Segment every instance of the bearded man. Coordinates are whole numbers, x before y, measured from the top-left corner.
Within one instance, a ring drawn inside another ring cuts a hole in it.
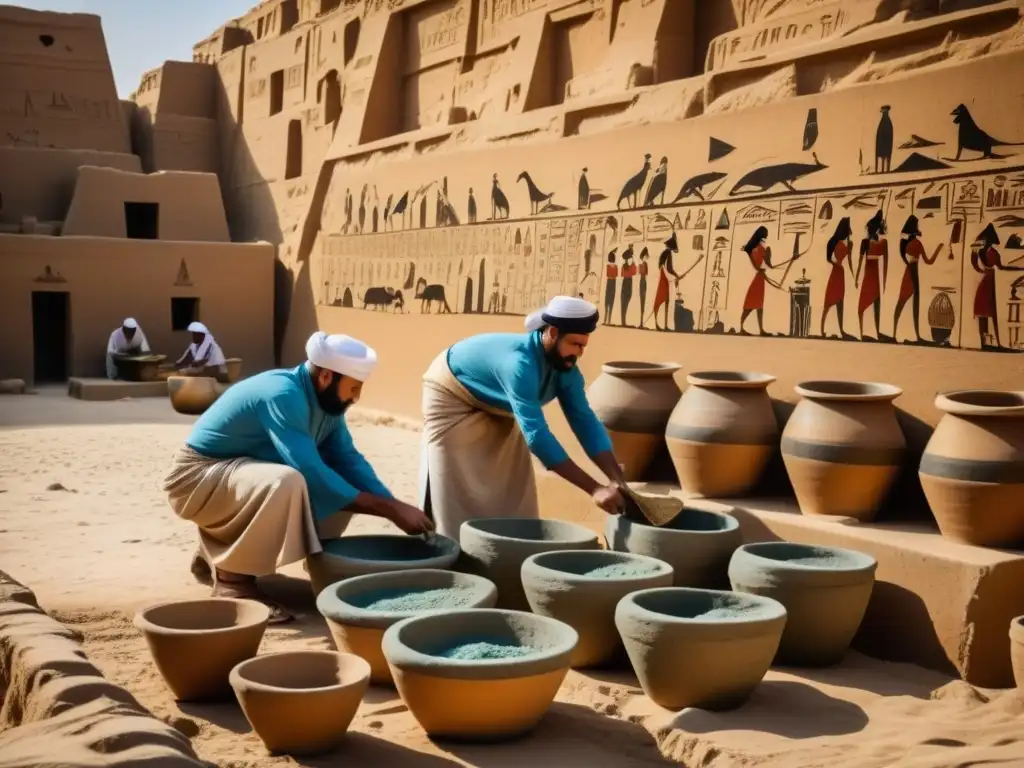
[[[597,505],[610,514],[621,512],[624,504],[619,486],[625,482],[606,430],[589,405],[585,392],[585,380],[576,365],[598,323],[598,309],[580,298],[559,296],[526,318],[524,334],[492,333],[477,335],[455,343],[435,359],[424,376],[423,399],[423,432],[420,477],[420,502],[442,534],[458,539],[460,526],[465,520],[487,516],[537,518],[539,514],[531,452],[549,469],[592,496]],[[612,483],[598,482],[572,460],[551,432],[541,408],[556,398],[582,448]]]

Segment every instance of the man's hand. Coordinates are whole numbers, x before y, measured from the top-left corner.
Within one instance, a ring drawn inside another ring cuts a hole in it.
[[[624,510],[625,502],[621,491],[617,485],[609,485],[597,488],[592,494],[593,501],[604,511],[609,514],[619,514]]]
[[[396,499],[390,499],[388,505],[388,519],[406,533],[412,535],[416,535],[433,531],[435,527],[434,522],[419,508]]]

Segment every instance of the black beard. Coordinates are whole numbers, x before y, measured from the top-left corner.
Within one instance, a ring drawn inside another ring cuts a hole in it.
[[[563,356],[558,353],[557,349],[553,347],[551,350],[545,352],[545,357],[548,362],[555,370],[562,371],[567,371],[573,368],[577,360],[577,356]]]
[[[318,402],[322,410],[329,415],[334,416],[342,416],[352,403],[352,400],[342,400],[337,393],[337,386],[340,376],[336,374],[332,379],[331,383],[323,390],[316,393]]]

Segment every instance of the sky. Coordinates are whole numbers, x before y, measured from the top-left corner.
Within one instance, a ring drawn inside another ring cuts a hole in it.
[[[166,60],[191,61],[193,45],[208,36],[227,20],[240,16],[257,4],[259,0],[5,0],[9,4],[40,10],[73,13],[88,13],[100,16],[120,98],[125,99],[137,87],[144,72],[160,65]]]

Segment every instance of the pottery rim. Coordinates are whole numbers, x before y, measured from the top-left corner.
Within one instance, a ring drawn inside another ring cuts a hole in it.
[[[452,538],[439,534],[435,534],[429,541],[419,540],[434,549],[435,553],[423,558],[415,559],[401,559],[393,561],[409,564],[414,563],[423,563],[421,569],[431,569],[430,565],[436,561],[451,556],[453,552],[457,555],[459,551],[459,544]],[[317,555],[325,557],[330,557],[349,562],[361,562],[376,563],[392,561],[366,557],[360,557],[356,554],[332,552],[325,548]],[[343,539],[348,540],[359,540],[366,541],[372,539],[415,539],[405,534],[361,534],[349,536],[339,537],[330,541]],[[403,570],[412,570],[410,567]]]
[[[541,575],[568,583],[595,584],[607,583],[612,584],[634,581],[642,581],[667,575],[674,576],[674,569],[670,564],[660,559],[645,555],[606,549],[596,550],[562,550],[535,554],[525,560],[522,567],[524,572],[528,566],[540,571]],[[634,563],[655,565],[657,569],[631,575],[607,577],[578,573],[544,564],[544,560],[555,560],[566,557],[583,559],[590,557],[596,559],[607,558],[609,565]]]
[[[672,362],[655,363],[640,361],[610,361],[602,365],[602,372],[621,378],[646,378],[670,376],[682,368],[680,364]]]
[[[893,401],[904,393],[901,387],[885,383],[842,380],[814,380],[801,382],[794,388],[796,393],[802,397],[810,400],[825,401],[873,402]]]
[[[675,519],[662,526],[658,526],[642,521],[634,520],[621,515],[608,517],[608,521],[637,527],[644,531],[649,530],[670,535],[719,535],[736,531],[740,526],[738,519],[728,514],[724,514],[684,506]],[[699,529],[677,528],[671,527],[674,520],[687,513],[693,513],[721,518],[725,521],[724,527],[710,530]]]
[[[269,621],[271,612],[269,607],[255,600],[221,597],[209,597],[160,603],[141,610],[135,615],[133,623],[141,631],[154,634],[190,636],[207,636],[231,633],[256,627]],[[229,626],[196,629],[178,628],[154,622],[148,617],[154,612],[170,606],[183,606],[191,604],[209,604],[212,603],[235,604],[237,608],[236,615],[240,621]],[[242,621],[245,612],[251,612],[248,620]]]
[[[1024,644],[1024,615],[1011,618],[1009,630],[1009,637],[1014,641],[1018,643]]]
[[[936,397],[935,406],[946,413],[959,416],[992,417],[1024,417],[1024,391],[972,389],[941,393]]]
[[[771,384],[776,381],[776,377],[770,374],[759,372],[717,370],[713,371],[698,371],[688,374],[686,379],[689,385],[707,388],[744,389],[766,388]]]
[[[237,690],[240,684],[249,690],[255,690],[282,695],[302,695],[332,691],[340,691],[367,683],[371,672],[370,664],[361,657],[350,653],[321,650],[296,650],[268,653],[253,657],[239,663],[230,672],[229,679],[231,686]],[[266,666],[277,662],[287,664],[291,661],[304,656],[334,657],[337,661],[337,667],[340,679],[333,684],[314,687],[288,687],[272,685],[245,675],[247,667],[261,665]]]
[[[474,518],[463,522],[460,528],[460,539],[461,537],[461,528],[467,527],[478,533],[495,539],[520,542],[531,542],[586,544],[590,543],[598,539],[598,536],[585,527],[563,521],[537,518],[488,517],[486,518]],[[500,524],[509,521],[528,521],[551,524],[566,530],[567,534],[576,533],[568,538],[527,538],[508,535],[487,529],[491,526],[479,524],[496,523]]]
[[[774,598],[741,592],[677,586],[670,586],[638,590],[627,595],[620,600],[618,610],[625,608],[640,618],[651,623],[682,625],[697,627],[719,627],[723,625],[751,630],[760,625],[773,622],[787,617],[788,613],[784,605]],[[725,618],[721,616],[709,618],[679,616],[671,613],[654,610],[643,605],[645,598],[656,598],[661,595],[702,596],[728,598],[749,606],[756,606],[766,609],[748,617],[739,611],[734,617]]]
[[[840,575],[855,575],[869,571],[874,572],[877,567],[877,559],[865,553],[845,548],[814,545],[787,541],[770,541],[743,544],[735,550],[734,557],[741,553],[763,564],[769,564],[779,570],[809,574],[814,573]],[[847,560],[849,564],[836,567],[811,565],[800,563],[796,563],[789,559],[772,557],[767,554],[773,550],[786,548],[803,549],[807,550],[809,556],[822,553],[835,553]]]

